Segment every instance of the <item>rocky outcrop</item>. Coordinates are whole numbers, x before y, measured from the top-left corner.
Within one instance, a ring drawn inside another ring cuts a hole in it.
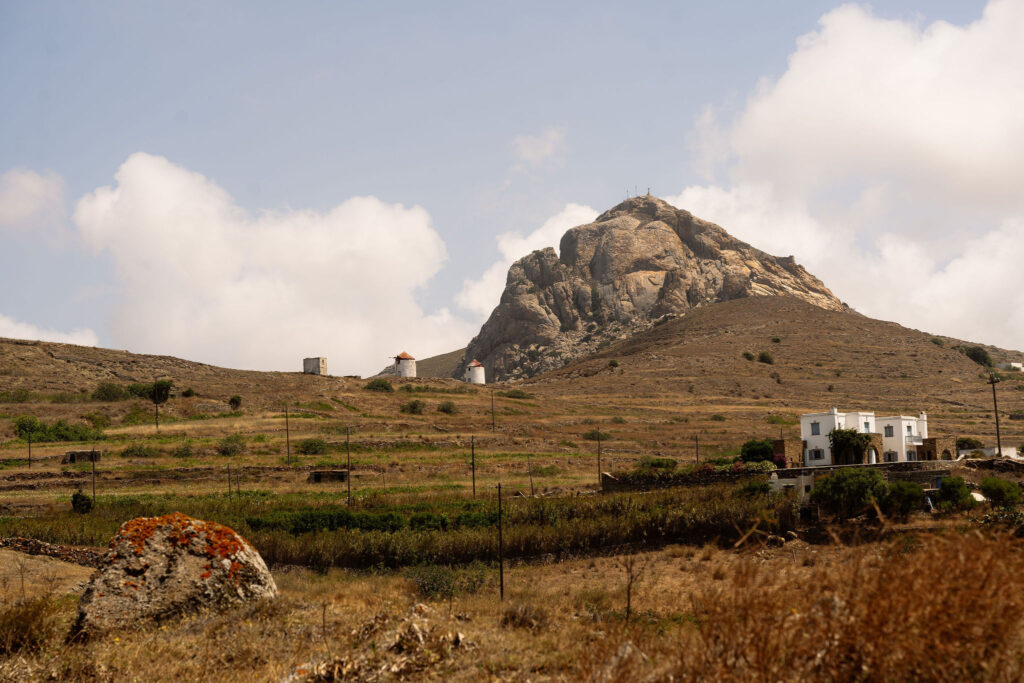
[[[88,637],[100,632],[133,624],[141,620],[156,620],[204,608],[216,607],[277,596],[276,584],[261,557],[246,541],[229,528],[220,524],[193,519],[180,513],[173,513],[159,517],[135,519],[124,523],[111,541],[107,552],[79,602],[78,617],[71,635]]]
[[[535,251],[512,264],[500,302],[465,352],[464,359],[478,359],[485,365],[488,379],[504,380],[528,377],[563,365],[568,361],[652,326],[659,319],[683,315],[694,307],[755,295],[790,295],[826,309],[842,310],[846,307],[819,281],[790,257],[776,258],[730,236],[725,230],[651,196],[631,198],[598,217],[595,222],[570,229],[561,239],[560,255],[551,248]],[[461,377],[465,367],[460,364],[453,376]]]

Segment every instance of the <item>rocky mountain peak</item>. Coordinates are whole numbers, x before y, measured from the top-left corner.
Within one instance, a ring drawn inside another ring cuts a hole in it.
[[[521,378],[559,367],[572,359],[652,326],[658,319],[683,315],[694,307],[755,295],[790,295],[831,311],[846,308],[820,281],[789,257],[776,258],[732,237],[724,229],[649,195],[631,198],[604,212],[594,222],[569,229],[560,240],[560,254],[550,247],[524,256],[511,266],[500,302],[468,347],[464,358],[476,358],[486,366],[488,379],[503,380]]]

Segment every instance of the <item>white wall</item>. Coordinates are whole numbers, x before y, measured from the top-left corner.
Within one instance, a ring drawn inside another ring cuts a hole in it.
[[[482,366],[473,366],[467,367],[465,375],[465,381],[475,384],[486,384],[485,375],[485,368]]]
[[[416,371],[416,363],[414,359],[403,359],[398,362],[396,370],[399,376],[402,377],[414,378],[417,376]]]
[[[824,413],[806,414],[801,416],[801,437],[806,443],[804,454],[804,465],[809,466],[823,466],[832,464],[831,450],[828,435],[835,428],[845,428],[845,414],[837,412]],[[821,449],[824,455],[823,459],[810,459],[810,452],[816,449]],[[813,434],[812,424],[818,423],[818,434]]]

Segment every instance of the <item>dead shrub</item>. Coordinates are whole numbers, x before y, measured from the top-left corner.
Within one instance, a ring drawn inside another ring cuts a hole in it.
[[[536,632],[546,628],[550,621],[547,613],[544,609],[528,604],[508,606],[504,611],[501,618],[501,626],[507,628],[520,628]]]
[[[3,605],[0,609],[0,656],[7,656],[18,652],[35,651],[41,649],[55,635],[57,627],[57,609],[49,596],[26,598]]]

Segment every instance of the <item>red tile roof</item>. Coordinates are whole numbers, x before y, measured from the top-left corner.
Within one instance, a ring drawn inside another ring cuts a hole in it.
[[[397,357],[396,355],[396,360],[415,360],[415,358],[407,353],[408,352],[402,351]]]

